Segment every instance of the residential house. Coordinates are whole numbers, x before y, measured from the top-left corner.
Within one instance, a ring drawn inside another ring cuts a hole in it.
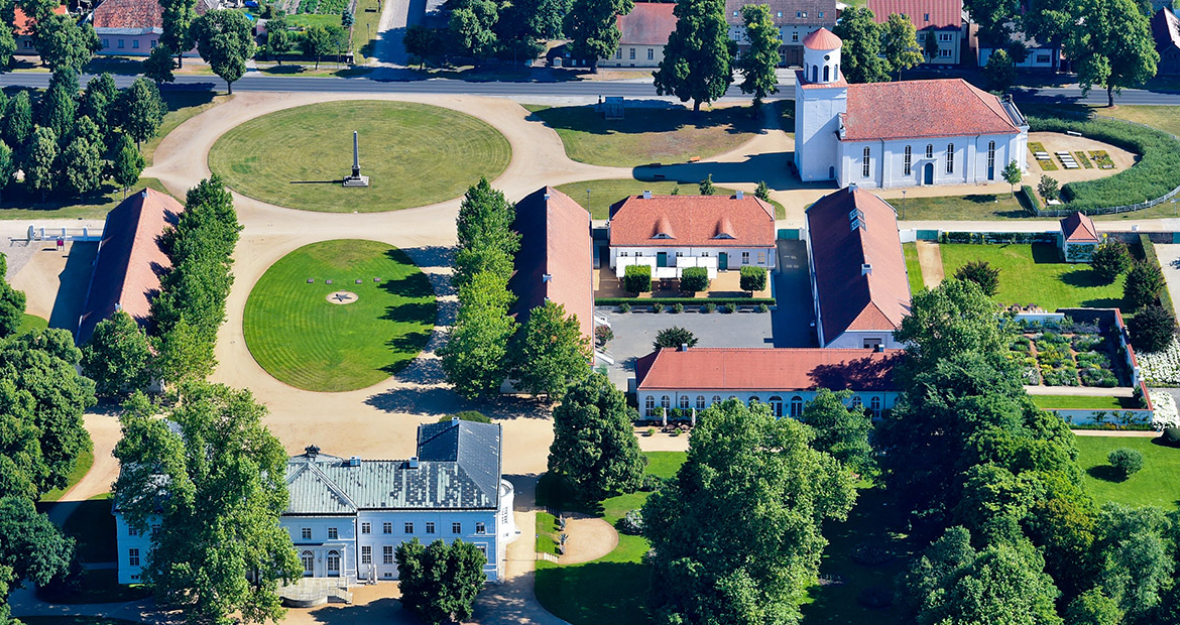
[[[12,29],[16,45],[14,55],[38,55],[34,41],[34,31],[35,21],[26,14],[20,6],[14,6],[14,21]],[[66,5],[58,5],[53,9],[53,13],[59,15],[67,15],[67,9]]]
[[[157,0],[103,0],[93,11],[90,18],[101,43],[101,48],[98,53],[106,55],[147,56],[158,43],[163,30],[163,9]],[[198,0],[196,7],[197,14],[202,15],[220,7],[220,0]],[[186,56],[196,55],[195,49],[185,53]]]
[[[963,19],[963,0],[868,0],[867,7],[873,12],[875,21],[880,24],[886,23],[890,15],[895,14],[905,15],[914,26],[919,49],[925,55],[927,38],[935,37],[938,44],[938,54],[936,59],[926,61],[935,65],[957,65],[962,61],[966,38],[966,30]]]
[[[657,67],[663,59],[664,47],[676,26],[676,18],[673,13],[676,3],[650,3],[640,2],[635,4],[630,14],[617,16],[617,25],[621,35],[615,54],[612,58],[604,58],[599,61],[599,67]]]
[[[1050,71],[1054,69],[1054,55],[1060,56],[1060,50],[1048,44],[1039,42],[1024,33],[1015,22],[1009,22],[1004,25],[1009,33],[1009,50],[1013,47],[1019,47],[1024,49],[1026,56],[1022,59],[1013,59],[1016,68],[1024,70],[1041,70]],[[977,60],[977,66],[985,67],[996,48],[985,42],[979,41]]]
[[[893,380],[893,369],[902,356],[901,350],[877,349],[755,348],[683,348],[662,348],[637,361],[634,390],[643,419],[660,418],[677,409],[682,416],[694,409],[700,411],[725,400],[736,399],[750,405],[760,403],[768,405],[773,415],[799,417],[805,405],[813,399],[820,388],[853,391],[848,405],[868,409],[876,416],[894,406],[900,393]]]
[[[900,348],[904,345],[893,337],[910,308],[909,282],[894,209],[882,199],[853,185],[822,198],[806,210],[807,227],[806,234],[819,345],[830,348]]]
[[[97,324],[118,311],[126,312],[144,327],[150,324],[151,301],[160,293],[160,277],[171,268],[171,262],[159,241],[166,229],[175,225],[184,207],[169,195],[146,188],[127,198],[107,214],[97,257],[76,336],[77,344],[82,345],[89,340]]]
[[[1013,102],[980,90],[961,79],[950,79],[849,84],[840,72],[841,39],[825,28],[810,34],[805,40],[804,69],[796,72],[795,166],[803,182],[834,181],[841,187],[852,185],[883,188],[907,186],[986,183],[1000,180],[1006,163],[1014,161],[1026,172],[1028,123]]]
[[[810,34],[822,28],[833,28],[837,20],[837,0],[767,0],[756,4],[763,4],[769,7],[774,25],[778,28],[783,45],[782,50],[782,64],[786,66],[800,66],[803,61],[803,48],[802,41]],[[726,0],[726,19],[729,25],[730,38],[737,42],[740,50],[748,48],[748,39],[745,32],[744,20],[741,12],[743,7],[751,3],[745,0]]]
[[[1156,49],[1159,55],[1160,59],[1157,65],[1157,75],[1166,76],[1175,76],[1180,75],[1180,21],[1170,6],[1159,9],[1151,19],[1151,27]]]
[[[1101,242],[1094,223],[1092,219],[1080,212],[1076,212],[1060,220],[1061,242],[1061,248],[1062,256],[1069,262],[1090,262],[1093,251]]]
[[[758,266],[772,269],[776,266],[775,219],[773,206],[761,199],[738,192],[733,196],[709,196],[691,195],[655,196],[645,191],[643,195],[629,197],[611,206],[609,223],[610,267],[622,276],[627,265],[651,265],[653,279],[676,279],[685,267],[705,266],[712,278],[717,272],[748,266]]]
[[[593,255],[589,212],[568,196],[552,187],[545,187],[530,194],[516,203],[516,217],[512,228],[521,235],[520,248],[514,260],[514,272],[507,286],[517,298],[510,311],[521,325],[525,324],[532,309],[551,301],[564,306],[566,313],[577,316],[583,335],[593,340]]]
[[[279,522],[290,534],[305,577],[338,578],[352,585],[359,581],[397,580],[398,575],[395,552],[398,545],[416,538],[425,543],[458,539],[475,544],[488,558],[484,570],[489,581],[503,580],[507,544],[518,536],[513,515],[514,486],[502,478],[501,425],[454,421],[419,425],[416,455],[407,460],[371,460],[330,456],[311,445],[300,455],[289,458],[286,474],[289,503]],[[158,520],[148,522],[145,528],[129,526],[116,499],[115,511],[118,549],[118,579],[121,584],[138,583]]]

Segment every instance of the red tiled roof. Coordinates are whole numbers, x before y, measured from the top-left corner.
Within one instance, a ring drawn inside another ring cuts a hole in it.
[[[852,187],[826,195],[806,210],[807,224],[824,340],[828,344],[848,330],[874,330],[891,331],[897,328],[910,308],[910,295],[904,257],[897,228],[896,213],[890,205],[872,193]]]
[[[826,388],[835,390],[848,389],[859,391],[896,391],[891,374],[904,350],[841,349],[805,348],[690,348],[685,351],[672,348],[664,348],[639,360],[637,367],[637,390],[764,391],[786,391]]]
[[[962,79],[947,79],[855,84],[848,85],[846,116],[844,121],[846,141],[962,136],[986,134],[1016,134],[1020,132],[997,96],[979,90]]]
[[[163,24],[162,17],[163,9],[158,0],[105,0],[93,10],[92,19],[94,28],[129,29],[139,29],[162,28]]]
[[[17,36],[28,35],[32,35],[32,26],[35,25],[35,21],[25,14],[23,10],[17,5],[14,10],[13,34]],[[53,14],[59,15],[63,15],[67,14],[67,8],[63,5],[59,5],[53,9]]]
[[[804,38],[802,43],[805,48],[816,50],[834,50],[842,47],[842,40],[836,35],[826,28],[821,28],[811,33]]]
[[[171,263],[160,244],[159,239],[169,225],[174,225],[183,209],[182,205],[172,197],[154,190],[145,188],[124,200],[107,215],[103,235],[78,333],[78,343],[82,344],[89,340],[95,325],[120,310],[125,311],[143,326],[150,322],[150,305],[152,300],[160,291],[160,277],[171,268]]]
[[[507,286],[518,298],[511,311],[522,325],[526,322],[530,311],[549,300],[564,306],[566,313],[576,315],[584,335],[593,339],[593,256],[589,212],[567,195],[551,187],[543,187],[516,203],[516,218],[512,228],[521,234],[521,246],[515,260],[515,271]]]
[[[1170,48],[1180,48],[1180,19],[1172,11],[1169,6],[1161,9],[1151,18],[1151,27],[1156,49],[1159,53]]]
[[[903,14],[909,17],[916,30],[933,29],[961,29],[963,6],[962,0],[868,0],[867,7],[874,13],[874,21],[880,24],[886,23],[890,14]]]
[[[677,20],[673,13],[675,3],[635,3],[632,11],[626,15],[620,15],[616,18],[621,35],[619,42],[624,45],[665,45],[670,35],[675,29]]]
[[[750,194],[739,199],[735,196],[656,196],[646,199],[642,196],[631,196],[611,206],[610,245],[626,247],[647,246],[663,246],[772,247],[775,243],[774,207]],[[722,234],[728,234],[728,238],[718,238]],[[657,235],[666,235],[660,238],[653,238]]]
[[[1094,222],[1091,218],[1079,212],[1076,212],[1060,220],[1060,226],[1066,241],[1070,242],[1087,243],[1095,243],[1099,242]]]

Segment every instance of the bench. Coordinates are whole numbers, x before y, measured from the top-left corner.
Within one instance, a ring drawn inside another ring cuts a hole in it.
[[[1066,131],[1066,134],[1069,136],[1081,137],[1083,135],[1079,132],[1075,131]]]

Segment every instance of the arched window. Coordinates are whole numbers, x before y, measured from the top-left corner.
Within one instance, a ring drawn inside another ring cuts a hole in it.
[[[681,395],[679,399],[679,407],[683,410],[688,410],[690,407],[690,398],[686,395]]]
[[[988,180],[995,180],[995,142],[991,141],[988,146],[987,157],[987,162]]]
[[[933,158],[933,147],[930,143],[926,147],[926,158]]]
[[[881,416],[882,406],[882,402],[880,396],[873,396],[870,401],[870,406],[874,416],[879,417]]]
[[[314,562],[315,558],[313,552],[305,550],[301,553],[300,558],[303,569],[303,575],[306,577],[310,577],[314,575]]]
[[[911,175],[912,169],[912,147],[907,145],[904,149],[904,175],[908,176]]]
[[[855,410],[859,410],[863,408],[863,403],[861,397],[858,395],[853,395],[851,402],[851,409]]]
[[[812,77],[811,82],[818,82],[818,66],[811,66],[811,75]]]
[[[947,148],[946,157],[946,173],[950,174],[954,172],[954,144],[948,144]]]
[[[838,63],[834,65],[834,67],[833,76],[835,80],[840,80],[839,65]]]
[[[761,403],[760,397],[756,396],[752,396],[749,400],[749,406],[753,407],[754,406]]]
[[[661,408],[667,409],[671,407],[671,401],[669,396],[665,395],[661,397],[660,404]]]
[[[721,403],[722,399],[719,395],[715,395],[712,399],[711,405],[715,405]]]
[[[823,72],[823,78],[824,82],[830,82],[830,66],[825,64]]]
[[[330,577],[338,577],[340,574],[340,556],[339,552],[333,550],[328,552],[327,557],[327,575]]]
[[[803,409],[803,399],[797,395],[791,398],[790,403],[790,416],[797,418],[801,416]]]
[[[655,407],[655,400],[654,396],[648,395],[645,399],[645,416],[653,416]]]
[[[704,395],[698,395],[696,399],[696,406],[697,410],[704,410],[706,406],[706,400]]]
[[[771,396],[768,400],[773,415],[777,418],[783,416],[783,399],[779,396]]]

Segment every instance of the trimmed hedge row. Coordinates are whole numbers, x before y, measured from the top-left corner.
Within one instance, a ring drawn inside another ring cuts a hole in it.
[[[1140,234],[1139,239],[1144,255],[1144,259],[1151,264],[1162,268],[1158,256],[1148,234]],[[1162,290],[1159,296],[1160,304],[1166,311],[1173,312],[1176,310],[1168,288],[1166,286]]]
[[[755,306],[762,303],[771,306],[776,304],[776,298],[742,298],[737,298],[595,298],[595,306],[617,306],[625,303],[632,306],[650,306],[657,303],[670,306],[678,303],[684,305],[703,305],[710,303],[721,306],[731,303],[740,306]]]
[[[1141,155],[1141,159],[1133,167],[1109,177],[1095,180],[1069,183],[1062,187],[1063,208],[1084,212],[1120,206],[1137,204],[1163,196],[1180,186],[1180,141],[1165,132],[1114,119],[1047,117],[1031,114],[1027,116],[1031,132],[1078,132],[1088,138],[1108,143]]]
[[[1044,209],[1034,189],[1029,185],[1022,185],[1021,190],[1027,203],[1027,206],[1031,207],[1033,214],[1037,215]]]

